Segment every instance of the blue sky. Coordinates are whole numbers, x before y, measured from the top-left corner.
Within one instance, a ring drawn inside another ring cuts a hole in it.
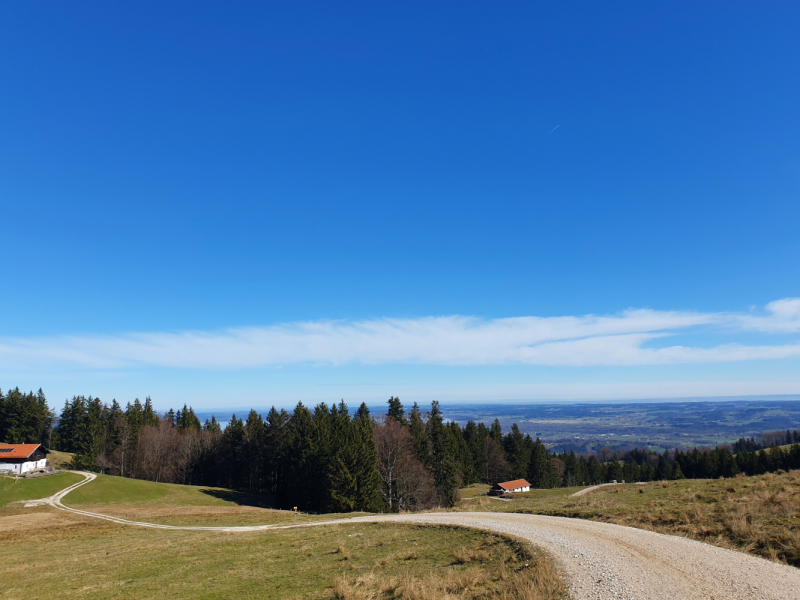
[[[188,402],[202,408],[345,399],[379,401],[394,393],[412,401],[596,399],[800,393],[800,277],[800,10],[795,3],[661,3],[527,3],[279,4],[39,2],[0,5],[0,216],[3,250],[0,256],[0,387],[43,388],[54,403],[79,392],[124,401],[150,394],[161,408]]]

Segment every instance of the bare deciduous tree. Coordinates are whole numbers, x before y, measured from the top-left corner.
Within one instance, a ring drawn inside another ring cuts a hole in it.
[[[173,425],[166,420],[162,420],[156,425],[144,426],[140,432],[137,447],[137,470],[141,478],[157,482],[174,482],[183,468],[181,463],[183,459],[180,451],[181,435]]]
[[[381,492],[387,511],[396,512],[426,508],[435,505],[437,499],[433,477],[415,457],[412,437],[407,428],[392,418],[387,418],[383,423],[373,422],[373,428],[377,457],[377,470],[382,483]]]

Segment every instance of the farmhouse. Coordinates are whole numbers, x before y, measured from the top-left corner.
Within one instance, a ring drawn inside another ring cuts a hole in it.
[[[11,473],[21,475],[28,472],[46,468],[46,456],[50,451],[41,444],[0,444],[0,472]]]
[[[496,484],[489,490],[489,494],[494,495],[501,495],[506,493],[521,492],[526,492],[530,490],[530,484],[524,479],[515,480]]]

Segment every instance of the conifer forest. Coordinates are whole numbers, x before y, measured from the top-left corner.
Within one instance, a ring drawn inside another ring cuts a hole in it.
[[[385,413],[371,414],[365,403],[352,412],[344,402],[307,407],[300,402],[291,412],[273,407],[263,415],[252,409],[244,419],[233,415],[223,429],[214,416],[202,423],[191,407],[157,413],[150,398],[121,406],[115,399],[110,405],[95,397],[76,396],[66,401],[60,412],[50,409],[42,390],[25,394],[17,388],[0,395],[0,443],[42,443],[52,449],[74,453],[72,468],[153,481],[226,488],[260,496],[266,505],[320,512],[378,511],[395,512],[456,505],[459,488],[480,482],[491,484],[510,479],[526,478],[535,489],[597,484],[614,480],[631,482],[674,479],[731,477],[741,472],[749,475],[800,468],[800,431],[773,432],[720,447],[658,453],[643,449],[593,454],[551,453],[541,441],[521,432],[515,423],[504,433],[498,419],[488,425],[469,421],[462,426],[447,419],[436,400],[424,411],[416,403],[408,410],[397,397],[390,398]]]

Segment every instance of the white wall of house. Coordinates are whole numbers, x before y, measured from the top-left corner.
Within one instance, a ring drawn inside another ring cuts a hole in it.
[[[46,464],[46,457],[37,461],[26,461],[22,463],[8,463],[0,462],[0,471],[9,471],[14,473],[21,474],[31,471],[45,468]]]

